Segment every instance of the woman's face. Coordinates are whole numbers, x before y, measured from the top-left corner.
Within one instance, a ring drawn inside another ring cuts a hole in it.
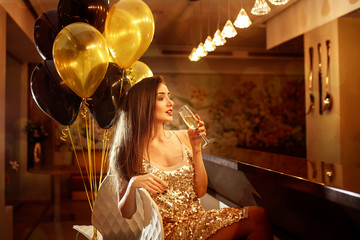
[[[163,123],[167,122],[171,122],[173,119],[173,113],[172,108],[174,104],[172,100],[170,98],[170,94],[168,89],[165,84],[160,84],[157,90],[156,102],[155,113],[155,121]]]

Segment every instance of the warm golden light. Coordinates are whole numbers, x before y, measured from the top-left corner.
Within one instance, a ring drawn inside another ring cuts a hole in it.
[[[268,14],[271,10],[271,9],[267,3],[266,0],[256,0],[254,5],[251,11],[252,14],[255,15],[264,15]]]
[[[245,28],[249,27],[252,23],[246,12],[244,8],[241,8],[241,9],[237,17],[237,18],[234,23],[234,26],[238,28]]]
[[[200,57],[205,57],[207,54],[207,52],[205,51],[203,43],[200,43],[197,48],[196,50],[196,54]]]
[[[270,0],[268,1],[274,5],[282,5],[286,4],[289,0]]]
[[[205,51],[210,52],[214,51],[216,47],[214,43],[213,42],[212,38],[209,36],[208,36],[205,41],[204,46]]]
[[[224,38],[231,38],[236,36],[237,34],[237,32],[232,23],[230,20],[227,20],[227,21],[221,33],[221,36]]]
[[[193,49],[188,58],[189,58],[190,61],[196,61],[200,60],[200,58],[196,53],[196,48],[193,48]]]
[[[221,33],[219,29],[215,32],[213,39],[213,44],[214,42],[215,46],[221,46],[225,44],[226,43],[226,39],[221,36]]]

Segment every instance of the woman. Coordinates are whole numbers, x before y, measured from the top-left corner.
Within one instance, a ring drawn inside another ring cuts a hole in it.
[[[173,121],[173,102],[170,98],[170,94],[161,76],[146,78],[131,87],[123,104],[115,132],[110,158],[111,172],[117,176],[120,199],[118,205],[119,210],[124,218],[131,218],[136,210],[136,188],[145,188],[158,206],[163,220],[165,239],[236,239],[240,238],[255,239],[272,239],[271,229],[264,210],[259,207],[229,208],[206,211],[199,204],[198,198],[202,197],[207,192],[207,175],[205,170],[201,153],[201,134],[206,134],[204,124],[197,115],[199,128],[179,131],[169,131],[164,129],[164,123]]]

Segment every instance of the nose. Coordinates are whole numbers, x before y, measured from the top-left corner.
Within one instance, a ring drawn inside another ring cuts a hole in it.
[[[169,97],[168,102],[168,106],[173,106],[174,104],[174,103]]]

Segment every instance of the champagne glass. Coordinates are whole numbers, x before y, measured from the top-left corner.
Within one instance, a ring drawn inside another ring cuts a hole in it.
[[[179,113],[182,118],[188,127],[194,129],[198,128],[199,125],[198,120],[193,112],[185,105],[179,109]],[[213,138],[209,139],[205,136],[201,134],[200,135],[203,139],[205,142],[205,144],[201,147],[204,149],[210,144],[214,142],[216,140]]]

